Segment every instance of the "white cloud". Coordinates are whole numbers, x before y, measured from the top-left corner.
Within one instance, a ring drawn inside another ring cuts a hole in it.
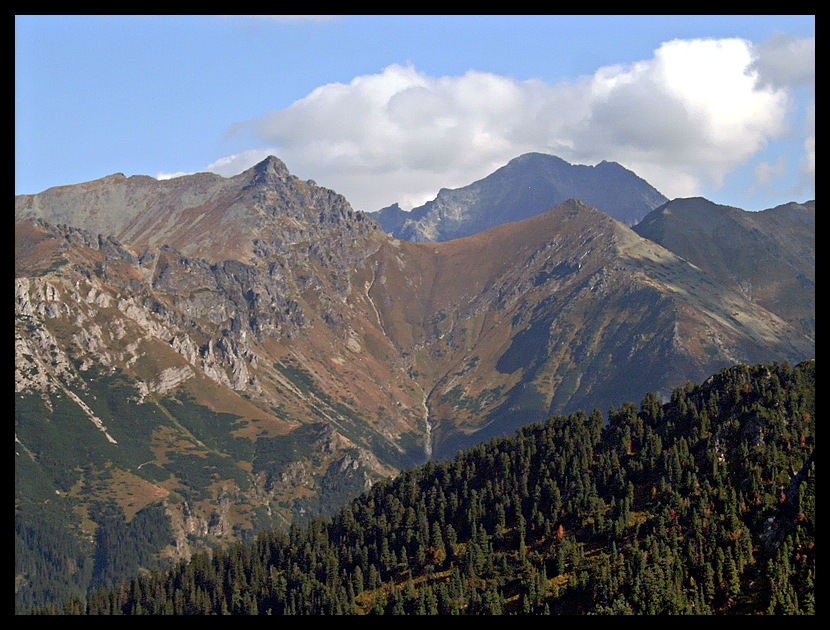
[[[586,158],[606,155],[632,169],[670,197],[694,194],[705,184],[718,188],[726,174],[764,148],[769,140],[781,136],[786,131],[787,93],[768,86],[759,86],[753,73],[747,70],[751,60],[751,44],[742,40],[676,40],[665,43],[656,51],[653,59],[609,72],[601,70],[595,75],[588,101],[588,113],[572,134],[575,145]],[[672,165],[665,177],[657,171],[666,165]]]
[[[769,141],[786,134],[789,96],[781,69],[769,61],[776,49],[801,59],[808,47],[788,41],[756,47],[741,39],[669,41],[661,45],[650,59],[631,64],[605,67],[571,82],[551,85],[538,80],[523,81],[473,70],[461,76],[430,77],[410,65],[392,65],[377,74],[359,76],[348,83],[323,85],[290,106],[247,125],[296,174],[343,193],[358,210],[373,211],[397,201],[407,209],[433,198],[441,187],[460,187],[482,178],[518,155],[531,151],[549,152],[573,163],[596,163],[602,160],[615,160],[640,175],[670,198],[700,194],[703,186],[719,186],[725,175],[757,154]],[[213,164],[211,170],[231,172],[231,167],[250,162],[234,155],[226,165]],[[803,82],[809,74],[804,64],[789,77],[790,81]]]
[[[194,173],[190,172],[180,171],[173,173],[159,173],[156,175],[156,179],[161,180],[166,180],[173,179],[179,177],[189,175]]]
[[[754,59],[750,69],[757,72],[761,82],[777,87],[814,86],[815,82],[815,37],[805,38],[797,38],[789,35],[779,34],[758,45],[754,49]]]

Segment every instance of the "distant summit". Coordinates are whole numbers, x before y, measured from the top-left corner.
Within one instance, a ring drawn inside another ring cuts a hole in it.
[[[525,219],[539,214],[569,199],[577,199],[600,210],[628,226],[634,225],[655,208],[669,200],[639,176],[614,162],[603,161],[595,166],[573,165],[556,156],[530,152],[518,157],[485,178],[460,189],[441,189],[435,199],[406,213],[395,204],[372,214],[386,232],[401,239],[419,242],[444,241],[474,234],[504,223]]]
[[[271,185],[290,176],[288,169],[284,163],[279,159],[271,155],[244,172],[244,174],[249,176],[250,180],[249,186],[264,185]]]
[[[410,212],[405,211],[401,209],[397,202],[370,215],[380,222],[385,232],[394,235],[398,234],[407,220],[412,216]]]

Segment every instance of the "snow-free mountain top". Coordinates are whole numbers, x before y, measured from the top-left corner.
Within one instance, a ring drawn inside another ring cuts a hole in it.
[[[815,341],[796,325],[802,316],[776,309],[781,302],[755,300],[740,284],[741,265],[729,253],[745,241],[731,242],[728,229],[704,248],[675,253],[668,219],[695,202],[677,199],[652,217],[665,246],[579,199],[568,199],[531,217],[444,242],[414,243],[386,234],[370,215],[354,211],[342,195],[291,175],[274,157],[235,177],[200,174],[167,181],[119,175],[15,198],[15,374],[16,522],[47,540],[51,532],[61,532],[83,553],[97,536],[119,535],[147,546],[145,530],[124,530],[120,522],[151,524],[160,534],[147,556],[182,558],[200,548],[251,537],[255,531],[329,512],[379,480],[426,460],[450,458],[460,449],[554,414],[606,408],[696,381],[734,364],[814,359]],[[792,239],[791,249],[752,248],[759,269],[797,251],[814,262],[814,234],[803,211],[771,211],[769,232]],[[814,318],[814,283],[789,282],[786,297]],[[680,225],[706,230],[690,212]],[[97,558],[113,576],[118,559]],[[700,220],[710,221],[724,213],[712,207]],[[726,218],[743,221],[743,210],[732,209]],[[509,177],[495,191],[511,189]],[[52,521],[43,529],[43,509]]]
[[[353,210],[344,197],[309,180],[304,181],[290,174],[284,163],[273,155],[231,179],[210,173],[199,173],[167,180],[158,180],[145,176],[112,175],[87,183],[52,188],[35,195],[15,196],[15,219],[40,219],[56,225],[64,224],[98,234],[110,236],[137,252],[166,244],[187,255],[217,261],[229,258],[253,262],[258,256],[258,248],[283,249],[300,242],[310,243],[324,239],[334,230],[339,238],[346,235],[352,238],[377,230],[377,225]]]
[[[372,214],[387,232],[401,239],[419,242],[443,241],[474,234],[504,223],[529,218],[572,198],[593,206],[629,226],[639,222],[645,214],[669,200],[644,180],[615,162],[603,161],[595,166],[573,165],[555,156],[537,153],[528,153],[511,160],[508,164],[483,179],[458,189],[441,189],[434,200],[407,212],[394,205]]]

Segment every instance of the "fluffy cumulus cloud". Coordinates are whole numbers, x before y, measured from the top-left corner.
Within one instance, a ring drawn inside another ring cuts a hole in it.
[[[575,144],[587,159],[605,152],[644,177],[670,197],[694,194],[703,183],[717,187],[727,173],[765,147],[766,142],[786,132],[787,95],[785,91],[759,84],[756,75],[748,69],[752,61],[751,47],[746,41],[736,40],[713,40],[673,41],[663,44],[652,60],[626,68],[598,72],[592,81],[589,113],[573,133]],[[671,172],[649,177],[658,165],[670,165]],[[675,184],[671,174],[676,172],[681,179]]]
[[[348,84],[322,85],[302,99],[251,124],[257,136],[301,178],[310,178],[345,195],[358,210],[373,211],[397,201],[407,209],[433,198],[440,187],[460,187],[482,178],[518,155],[532,151],[550,153],[574,163],[592,164],[611,159],[636,172],[669,197],[699,195],[703,186],[718,187],[725,175],[757,154],[770,141],[788,132],[787,119],[792,85],[814,82],[814,46],[802,40],[775,39],[758,47],[742,39],[707,40],[672,40],[661,45],[650,59],[631,64],[599,68],[593,75],[553,86],[538,80],[521,81],[488,73],[471,71],[462,76],[430,77],[411,66],[392,65],[377,74],[356,77]],[[232,174],[233,166],[248,162],[238,155],[211,169]],[[804,145],[814,156],[814,139]],[[789,63],[777,63],[778,55],[789,58]],[[775,167],[758,174],[771,177]]]

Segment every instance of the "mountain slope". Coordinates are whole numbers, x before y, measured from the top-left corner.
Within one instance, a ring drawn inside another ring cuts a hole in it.
[[[379,249],[378,275],[386,279],[370,290],[386,332],[396,345],[414,355],[413,370],[429,376],[422,380],[433,425],[436,455],[449,456],[460,446],[496,435],[530,420],[542,420],[550,414],[588,407],[602,408],[640,395],[650,387],[665,396],[677,383],[701,378],[726,364],[743,360],[758,361],[765,356],[811,356],[813,344],[782,320],[746,298],[713,282],[704,272],[595,209],[572,200],[531,219],[502,226],[474,236],[439,244],[399,243]]]
[[[128,583],[37,612],[85,614],[409,614],[452,615],[539,614],[738,615],[815,614],[815,361],[797,364],[740,365],[715,373],[703,383],[673,390],[670,402],[661,406],[653,394],[609,412],[552,417],[546,423],[526,425],[516,434],[459,453],[453,461],[433,463],[408,471],[362,495],[333,516],[290,531],[262,533],[255,543],[197,556],[167,572],[135,577]]]
[[[104,512],[113,512],[111,521],[128,523],[158,504],[171,537],[154,550],[157,561],[186,556],[207,544],[244,538],[264,526],[283,526],[308,514],[325,512],[384,477],[424,459],[421,395],[402,372],[387,373],[392,354],[377,331],[362,275],[352,267],[388,237],[370,220],[353,212],[341,196],[284,174],[276,160],[269,160],[240,177],[225,180],[196,176],[164,185],[149,178],[116,179],[114,191],[101,181],[16,200],[18,216],[35,219],[16,223],[15,249],[16,530],[67,531],[70,538],[93,542],[75,546],[98,554]],[[126,239],[123,244],[109,232],[97,235],[77,226],[51,224],[38,216],[104,230],[102,214],[116,215],[114,231]],[[66,507],[43,514],[44,501]],[[31,596],[31,584],[21,584],[21,597]],[[204,194],[190,194],[191,184]],[[200,189],[206,180],[214,189]]]
[[[738,362],[799,361],[815,355],[814,341],[748,296],[594,208],[572,199],[528,220],[512,222],[472,236],[439,243],[414,243],[389,237],[370,216],[352,211],[343,196],[291,176],[279,160],[272,158],[228,180],[203,174],[168,181],[118,176],[15,198],[15,339],[16,533],[36,549],[62,549],[65,563],[85,568],[66,576],[65,589],[107,582],[130,568],[119,564],[118,546],[137,546],[142,567],[187,557],[197,549],[250,538],[263,527],[281,527],[332,510],[374,483],[426,460],[453,456],[459,449],[554,414],[617,405],[652,390],[667,398],[672,388]],[[37,603],[37,591],[44,583],[15,578],[20,600]]]
[[[485,178],[459,189],[442,189],[434,200],[407,213],[401,210],[396,204],[372,214],[387,232],[401,239],[417,242],[444,241],[474,234],[505,223],[529,218],[572,198],[599,209],[627,225],[635,224],[654,208],[668,200],[646,182],[617,163],[604,161],[595,166],[573,165],[555,156],[536,153],[529,153],[518,157]]]
[[[655,210],[633,228],[635,232],[659,244],[704,270],[719,283],[745,294],[748,299],[777,314],[813,340],[815,335],[815,200],[802,204],[791,203],[759,212],[749,212],[736,208],[721,206],[700,198],[674,200]]]

